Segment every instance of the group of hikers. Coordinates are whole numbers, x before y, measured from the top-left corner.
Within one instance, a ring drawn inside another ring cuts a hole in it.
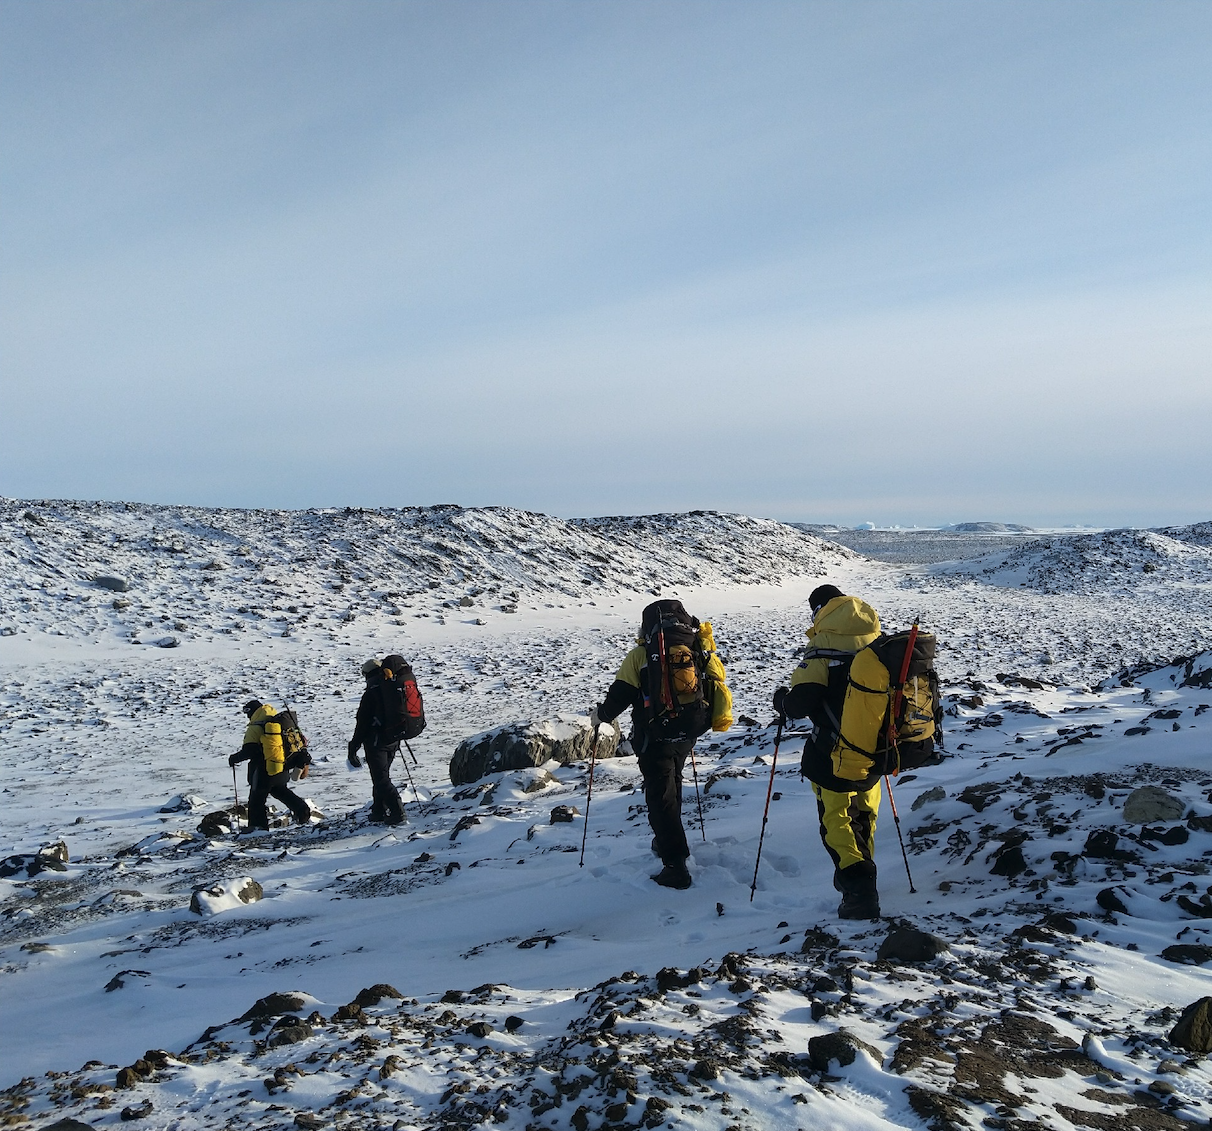
[[[816,797],[821,839],[833,863],[833,885],[841,895],[840,918],[875,919],[880,915],[874,845],[882,776],[937,761],[936,742],[942,739],[933,636],[917,629],[884,635],[877,612],[864,601],[826,583],[810,593],[809,646],[788,682],[772,695],[779,726],[776,751],[787,721],[807,718],[813,727],[805,742],[800,766]],[[687,863],[690,853],[681,813],[684,768],[698,738],[710,730],[727,731],[733,723],[732,698],[710,624],[689,615],[679,600],[663,599],[644,608],[638,641],[625,657],[602,702],[589,711],[596,741],[599,728],[631,710],[631,745],[640,769],[654,852],[663,866],[652,878],[660,886],[686,890],[693,882]],[[358,751],[363,748],[372,783],[371,821],[395,825],[404,819],[401,799],[389,771],[401,744],[424,728],[424,715],[412,670],[401,655],[363,664],[366,682],[347,752],[351,767],[361,767]],[[299,823],[311,820],[311,807],[288,787],[291,770],[305,772],[310,759],[292,714],[254,700],[244,705],[249,721],[242,749],[230,758],[232,766],[249,760],[249,827],[268,828],[267,796],[283,801]]]

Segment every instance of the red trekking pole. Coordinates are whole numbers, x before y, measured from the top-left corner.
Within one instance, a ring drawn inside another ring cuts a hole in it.
[[[907,642],[899,678],[893,694],[886,741],[890,749],[895,750],[897,757],[897,772],[899,772],[899,754],[897,730],[897,718],[903,698],[903,693],[918,632],[918,621],[915,617]],[[884,778],[892,811],[908,879],[910,893],[915,895],[916,889],[913,882],[889,775],[885,773]]]
[[[766,799],[753,878],[751,885],[750,902],[753,902],[761,854],[768,818],[769,807],[771,800],[779,747],[781,743],[784,716],[780,715],[777,728],[771,770]]]

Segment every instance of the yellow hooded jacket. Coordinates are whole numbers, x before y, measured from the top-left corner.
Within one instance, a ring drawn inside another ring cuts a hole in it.
[[[244,745],[259,744],[264,758],[266,773],[272,776],[284,772],[286,755],[279,722],[275,721],[276,711],[272,705],[264,704],[252,715],[244,736]]]
[[[806,631],[811,645],[805,658],[792,674],[791,687],[806,683],[828,686],[829,658],[813,654],[819,649],[856,653],[878,638],[881,628],[878,615],[872,607],[857,597],[842,595],[832,599],[817,612],[812,626]]]

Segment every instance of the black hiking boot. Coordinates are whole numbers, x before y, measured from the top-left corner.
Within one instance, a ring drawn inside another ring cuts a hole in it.
[[[873,862],[861,861],[837,872],[836,880],[843,897],[838,909],[838,918],[854,920],[876,920],[881,914],[878,895],[876,866]]]
[[[680,890],[688,889],[692,884],[692,878],[684,862],[672,864],[665,864],[661,872],[650,877],[660,886]]]

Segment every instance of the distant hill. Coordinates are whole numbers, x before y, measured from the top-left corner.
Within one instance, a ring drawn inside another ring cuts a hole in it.
[[[7,564],[0,585],[0,632],[43,631],[66,635],[187,631],[203,624],[225,634],[250,629],[285,636],[304,622],[349,621],[370,611],[396,616],[439,610],[451,603],[509,612],[529,593],[586,600],[611,592],[658,592],[661,588],[775,582],[798,576],[822,576],[851,552],[782,523],[715,512],[565,520],[505,507],[467,508],[452,505],[401,509],[244,510],[94,502],[0,500],[0,552]],[[100,589],[94,579],[108,574],[126,583],[127,592]]]

